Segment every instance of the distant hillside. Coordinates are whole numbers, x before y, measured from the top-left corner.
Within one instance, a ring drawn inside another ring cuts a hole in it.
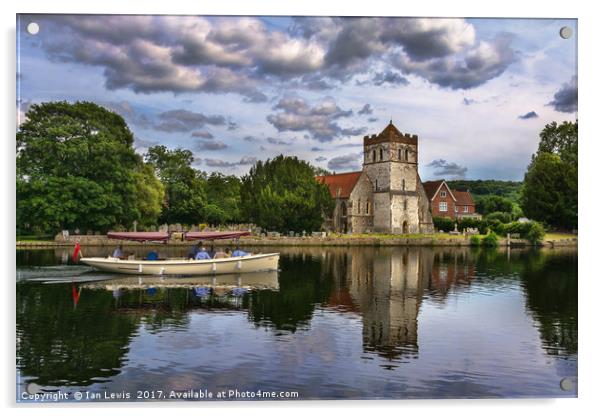
[[[451,188],[458,190],[469,190],[477,199],[479,196],[490,195],[498,195],[512,200],[513,202],[518,203],[522,182],[491,180],[449,180],[451,181],[446,181]]]

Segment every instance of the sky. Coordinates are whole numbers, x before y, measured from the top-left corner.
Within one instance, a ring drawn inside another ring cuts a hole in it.
[[[338,173],[361,169],[363,136],[381,132],[391,120],[401,132],[418,135],[419,171],[422,179],[484,179],[521,180],[539,141],[539,132],[549,122],[575,121],[577,117],[577,22],[573,19],[514,19],[378,18],[219,16],[19,15],[17,25],[17,123],[22,123],[31,104],[57,100],[92,101],[122,115],[134,134],[136,151],[143,155],[153,145],[191,149],[196,169],[244,176],[255,162],[282,154],[298,156],[314,165]],[[564,40],[559,33],[562,26],[572,28],[572,36]],[[32,36],[26,28],[31,21],[39,24],[39,32]]]

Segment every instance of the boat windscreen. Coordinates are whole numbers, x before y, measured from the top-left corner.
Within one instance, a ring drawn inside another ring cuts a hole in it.
[[[165,232],[108,232],[107,236],[109,239],[139,241],[140,242],[149,241],[159,241],[164,242],[169,240],[169,234]]]
[[[206,232],[188,232],[184,235],[186,240],[208,240],[225,239],[229,239],[238,238],[242,236],[246,236],[250,235],[250,231],[210,231]]]

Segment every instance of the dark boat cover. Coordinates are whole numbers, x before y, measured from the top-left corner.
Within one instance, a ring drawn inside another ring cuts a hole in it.
[[[169,240],[169,234],[166,232],[108,232],[106,236],[110,239],[125,240],[129,240],[142,242],[147,241],[158,241],[165,242]]]

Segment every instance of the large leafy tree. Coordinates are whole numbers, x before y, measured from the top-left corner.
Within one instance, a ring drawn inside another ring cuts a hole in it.
[[[242,177],[241,192],[241,207],[248,220],[268,230],[289,231],[310,231],[320,229],[324,214],[331,211],[333,207],[333,202],[326,186],[317,182],[314,175],[314,168],[306,162],[300,160],[295,157],[286,157],[281,155],[271,160],[257,162],[251,169],[248,175]]]
[[[205,219],[205,207],[207,203],[207,197],[205,189],[205,180],[202,173],[191,166],[194,159],[191,151],[183,149],[170,150],[163,145],[150,147],[145,156],[146,161],[153,166],[159,178],[165,187],[165,202],[159,221],[166,223],[197,224]]]
[[[135,173],[140,171],[143,159],[133,150],[133,135],[122,117],[102,107],[90,102],[49,102],[32,106],[27,115],[27,120],[21,125],[17,134],[17,227],[23,231],[53,232],[63,228],[78,228],[104,231],[117,225],[129,226],[134,220],[141,220],[146,210],[138,206],[139,193],[136,187],[140,182]],[[160,203],[155,197],[154,205]]]
[[[527,216],[557,228],[572,229],[577,227],[578,193],[578,123],[564,122],[560,125],[554,122],[545,126],[540,135],[540,142],[538,150],[534,155],[526,173],[521,198],[522,209]]]
[[[233,175],[224,175],[213,171],[206,179],[207,187],[206,189],[208,202],[205,208],[205,216],[207,221],[212,224],[217,224],[234,223],[239,222],[241,218],[240,207],[240,192],[241,182],[239,178]]]

